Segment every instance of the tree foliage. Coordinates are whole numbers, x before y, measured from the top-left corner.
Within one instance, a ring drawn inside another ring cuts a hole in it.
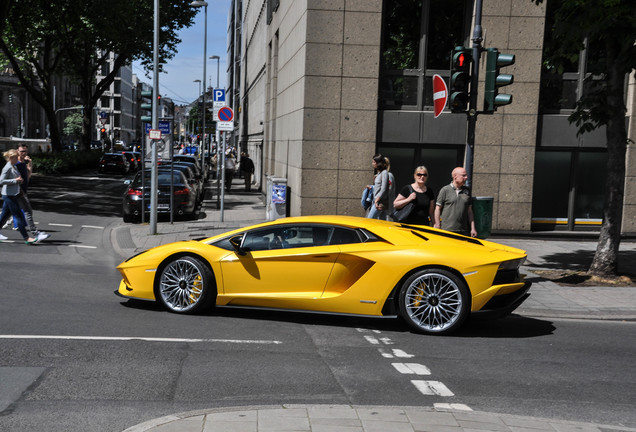
[[[80,96],[84,111],[82,145],[88,149],[94,119],[93,108],[100,97],[111,85],[118,73],[119,68],[135,60],[141,60],[144,65],[152,64],[154,24],[153,19],[153,2],[145,0],[59,0],[55,2],[48,0],[21,0],[9,9],[6,31],[0,42],[0,48],[10,62],[22,85],[45,110],[50,126],[52,144],[55,150],[60,148],[60,136],[54,109],[53,92],[53,78],[62,75],[69,77],[80,86]],[[159,17],[160,25],[160,65],[172,58],[179,42],[178,31],[192,24],[196,9],[190,7],[190,0],[161,0]],[[98,83],[96,76],[108,61],[112,53],[115,57],[114,66]]]
[[[546,59],[543,66],[562,74],[566,65],[577,62],[579,53],[585,46],[589,60],[587,73],[601,77],[578,102],[575,110],[568,119],[577,125],[579,133],[588,132],[605,125],[608,154],[606,193],[601,231],[595,256],[588,273],[603,276],[616,275],[618,270],[618,251],[620,240],[624,194],[626,148],[628,141],[625,120],[626,108],[625,104],[626,76],[636,68],[636,3],[632,0],[549,0],[553,15],[552,26],[546,31],[551,32],[551,43],[545,47]],[[534,0],[538,4],[544,0]]]

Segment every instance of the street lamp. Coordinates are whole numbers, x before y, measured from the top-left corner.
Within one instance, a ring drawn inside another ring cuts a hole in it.
[[[209,57],[210,59],[217,60],[217,75],[216,86],[215,88],[219,89],[219,64],[220,58],[218,55],[214,55]]]
[[[202,119],[202,136],[203,142],[202,149],[202,170],[205,178],[206,169],[205,166],[205,135],[206,109],[206,74],[207,52],[207,10],[208,2],[201,0],[195,0],[190,3],[190,7],[204,7],[204,26],[203,71],[202,81],[203,87],[203,91],[202,102],[203,106]]]

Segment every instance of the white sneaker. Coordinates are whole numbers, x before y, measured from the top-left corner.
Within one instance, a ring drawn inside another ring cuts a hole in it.
[[[2,227],[2,229],[6,229],[10,227],[11,226],[13,222],[12,217],[10,217],[5,223]]]
[[[9,238],[1,234],[0,235],[0,241],[3,241],[8,239]]]
[[[48,234],[44,232],[39,232],[37,235],[37,241],[40,242],[50,237],[50,234]]]

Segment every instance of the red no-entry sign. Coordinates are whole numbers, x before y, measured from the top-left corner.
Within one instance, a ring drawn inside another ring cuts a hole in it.
[[[447,86],[443,78],[439,75],[435,74],[433,77],[433,90],[434,112],[434,117],[437,118],[441,113],[445,107],[447,102],[448,96],[448,91]]]

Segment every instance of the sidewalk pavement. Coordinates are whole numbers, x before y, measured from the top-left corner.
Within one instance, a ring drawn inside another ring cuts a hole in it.
[[[636,431],[631,428],[516,416],[503,414],[466,411],[462,406],[408,407],[378,407],[343,405],[279,405],[271,406],[224,408],[176,414],[152,420],[129,428],[124,432],[182,432],[303,431],[348,432],[389,431],[511,431]],[[531,296],[514,313],[525,316],[549,318],[621,320],[636,320],[636,287],[570,287],[560,286],[532,272],[539,270],[556,270],[569,271],[586,270],[592,260],[597,243],[595,239],[568,238],[548,236],[526,236],[493,237],[488,240],[527,250],[528,258],[521,270],[533,284],[530,290]],[[233,189],[223,200],[223,218],[215,194],[212,199],[205,199],[198,220],[169,222],[161,220],[157,225],[157,234],[151,236],[149,224],[123,224],[113,229],[111,240],[116,251],[126,257],[155,246],[181,240],[207,237],[234,229],[266,221],[266,209],[262,194],[258,192],[243,192],[242,180],[234,179]],[[636,275],[636,241],[622,241],[620,248],[620,272]],[[209,198],[217,191],[215,181],[207,185]]]

